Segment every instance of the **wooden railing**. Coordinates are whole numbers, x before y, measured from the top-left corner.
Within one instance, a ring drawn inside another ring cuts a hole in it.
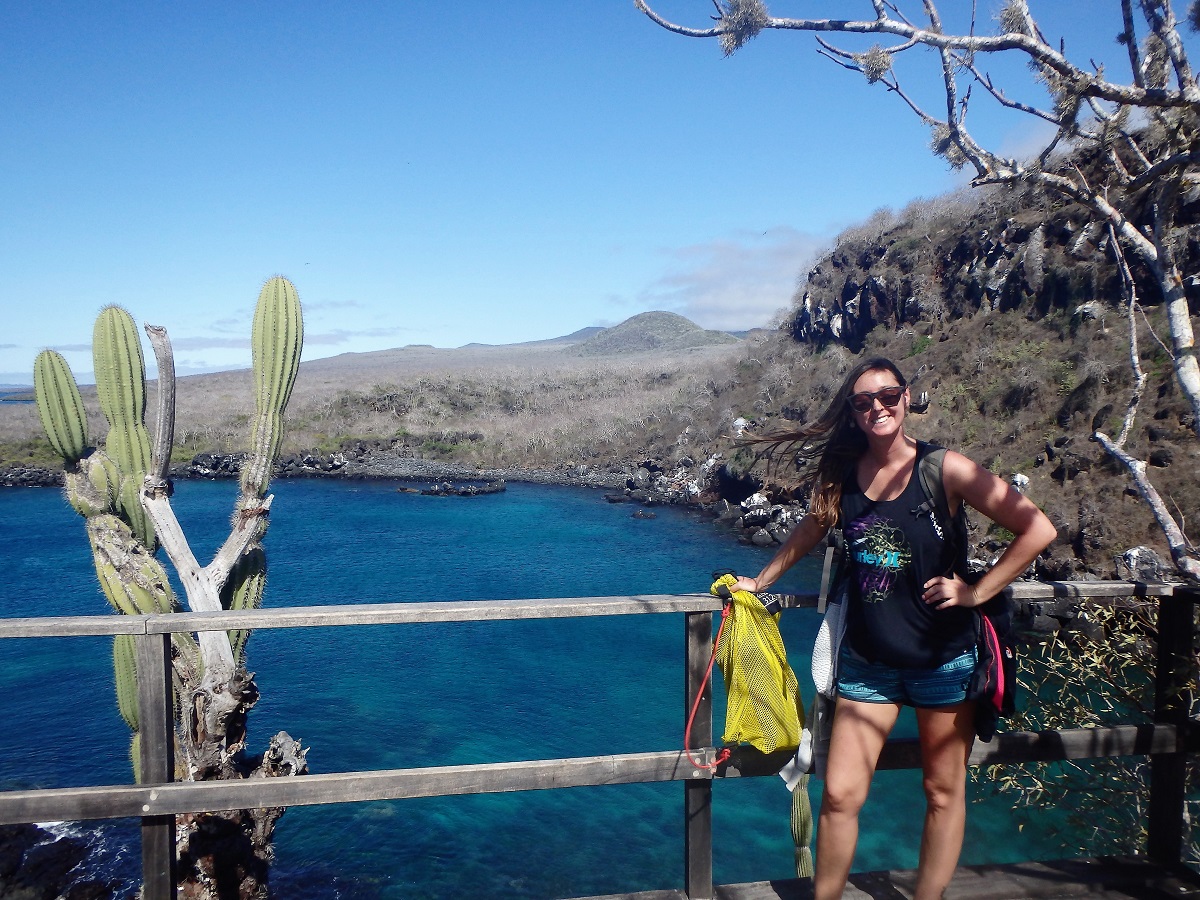
[[[684,890],[692,898],[712,897],[712,771],[692,766],[683,748],[609,756],[324,774],[238,781],[172,782],[174,769],[170,663],[171,634],[212,630],[298,628],[675,613],[684,616],[684,680],[681,707],[685,720],[709,662],[714,621],[721,601],[708,595],[647,595],[624,597],[385,604],[160,615],[14,619],[0,620],[0,639],[127,634],[135,636],[138,664],[142,784],[0,792],[0,824],[134,817],[142,818],[144,900],[166,900],[175,896],[175,815],[185,813],[644,782],[683,781]],[[1175,585],[1116,582],[1018,583],[1008,592],[1028,614],[1060,612],[1086,599],[1151,598],[1158,602],[1158,642],[1154,722],[1140,725],[999,734],[992,743],[974,746],[971,765],[1148,754],[1151,760],[1148,853],[1159,863],[1178,863],[1183,847],[1186,755],[1200,751],[1200,733],[1179,691],[1196,677],[1192,615],[1198,594]],[[691,731],[692,756],[707,763],[714,759],[711,692],[706,690]],[[890,740],[880,760],[880,768],[919,768],[919,748],[914,740]],[[785,597],[787,607],[814,607],[815,594]],[[720,777],[752,774],[750,766],[723,768]]]

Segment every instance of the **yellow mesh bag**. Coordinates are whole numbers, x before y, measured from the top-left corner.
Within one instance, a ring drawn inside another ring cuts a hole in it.
[[[726,729],[722,739],[726,745],[746,743],[763,753],[771,753],[786,748],[794,750],[799,746],[804,719],[796,678],[787,661],[785,648],[777,626],[778,614],[770,614],[754,594],[744,591],[732,591],[732,598],[726,621],[715,649],[715,658],[723,674],[727,695]],[[736,578],[731,575],[722,575],[710,588],[710,593],[719,596],[719,587],[731,588]]]

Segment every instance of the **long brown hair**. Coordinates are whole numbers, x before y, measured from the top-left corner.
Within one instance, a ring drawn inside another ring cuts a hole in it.
[[[791,431],[746,438],[740,443],[755,448],[757,458],[767,460],[767,476],[779,476],[780,467],[793,458],[798,472],[789,479],[795,486],[810,484],[813,489],[808,513],[825,527],[833,527],[838,518],[843,484],[854,465],[867,448],[866,438],[855,422],[848,401],[854,385],[865,373],[885,370],[894,376],[901,387],[907,387],[907,381],[896,365],[886,358],[876,357],[861,362],[850,371],[822,414],[815,422]]]

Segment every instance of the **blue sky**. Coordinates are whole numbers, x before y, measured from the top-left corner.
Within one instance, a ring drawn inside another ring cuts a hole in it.
[[[180,373],[248,365],[250,318],[261,282],[276,273],[293,279],[305,304],[306,359],[413,344],[509,343],[553,337],[654,309],[674,310],[707,327],[735,330],[764,325],[787,304],[806,263],[839,230],[878,209],[949,190],[963,180],[927,152],[927,133],[896,99],[818,56],[810,35],[768,32],[727,60],[716,43],[668,34],[636,11],[631,0],[328,4],[309,2],[70,2],[10,0],[0,9],[0,383],[28,383],[33,358],[44,346],[62,350],[78,374],[89,373],[91,325],[100,307],[119,302],[139,320],[168,327]],[[1072,46],[1109,54],[1120,21],[1116,3],[1032,2],[1053,35],[1085,27]],[[991,120],[979,107],[978,128],[1011,150],[1029,139],[1028,122]],[[660,11],[698,26],[709,22],[710,0],[662,0]],[[776,0],[775,15],[816,15],[820,3]],[[839,15],[869,15],[866,1],[824,4]]]

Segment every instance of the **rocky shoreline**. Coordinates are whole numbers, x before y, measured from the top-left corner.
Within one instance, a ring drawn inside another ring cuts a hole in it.
[[[333,478],[357,480],[388,479],[435,483],[454,482],[490,482],[509,481],[603,489],[636,489],[655,496],[659,502],[682,502],[703,492],[703,487],[689,483],[697,479],[687,477],[690,463],[672,476],[667,476],[654,461],[612,463],[602,466],[563,463],[549,470],[517,467],[479,469],[456,463],[423,458],[388,449],[352,448],[325,455],[314,451],[287,455],[276,466],[274,478]],[[171,476],[176,479],[229,479],[238,477],[245,454],[198,454],[190,462],[172,465]],[[61,487],[64,481],[62,471],[33,466],[12,465],[0,468],[0,487]]]
[[[55,836],[34,824],[0,826],[0,897],[34,900],[112,900],[118,896],[133,900],[133,894],[120,890],[118,882],[95,879],[79,873],[86,862],[90,849],[86,841],[78,838]]]
[[[702,510],[729,525],[739,540],[764,547],[782,543],[801,512],[797,506],[773,504],[755,490],[755,483],[730,476],[718,454],[699,464],[685,456],[666,469],[658,460],[616,461],[601,466],[565,463],[549,469],[511,467],[482,469],[411,455],[411,451],[379,442],[351,442],[338,452],[324,454],[313,451],[287,455],[276,466],[275,479],[326,478],[349,480],[399,480],[415,483],[413,491],[440,496],[476,496],[500,491],[508,481],[603,490],[606,502],[628,502],[639,506],[638,518],[652,517],[644,508],[659,505],[680,505]],[[205,454],[171,468],[174,480],[237,478],[245,454]],[[0,487],[61,487],[64,473],[32,466],[0,467]]]
[[[477,469],[457,464],[426,459],[379,455],[366,459],[348,459],[342,454],[298,454],[282,460],[275,474],[276,478],[392,479],[435,483],[465,481],[515,481],[555,485],[612,488],[622,486],[629,476],[620,472],[605,471],[585,466],[563,466],[555,470],[543,470],[516,468],[496,469]],[[204,479],[214,480],[237,478],[243,458],[241,454],[223,455],[201,454],[188,463],[172,466],[172,477],[176,479]],[[15,465],[0,468],[0,487],[62,487],[64,483],[63,471],[34,466]]]
[[[383,441],[354,441],[334,453],[305,452],[284,456],[276,466],[275,478],[330,478],[348,480],[396,480],[413,482],[413,492],[447,497],[472,497],[502,491],[508,481],[604,490],[603,500],[613,503],[627,502],[637,506],[636,518],[652,518],[647,508],[659,505],[686,506],[706,513],[727,526],[738,541],[766,548],[781,545],[804,511],[798,503],[773,503],[752,481],[731,476],[718,453],[699,464],[685,456],[665,467],[656,459],[614,461],[601,466],[562,463],[549,470],[512,467],[479,469],[455,463],[414,456],[410,449]],[[1060,552],[1038,560],[1031,575],[1049,581],[1113,578],[1154,581],[1168,577],[1172,568],[1151,549],[1138,546],[1116,558],[1114,571],[1101,571],[1082,560]],[[175,480],[237,478],[245,454],[199,454],[190,461],[172,466]],[[0,487],[57,487],[63,484],[63,472],[29,466],[0,467]],[[977,534],[971,554],[984,567],[1002,551],[1004,544]]]

